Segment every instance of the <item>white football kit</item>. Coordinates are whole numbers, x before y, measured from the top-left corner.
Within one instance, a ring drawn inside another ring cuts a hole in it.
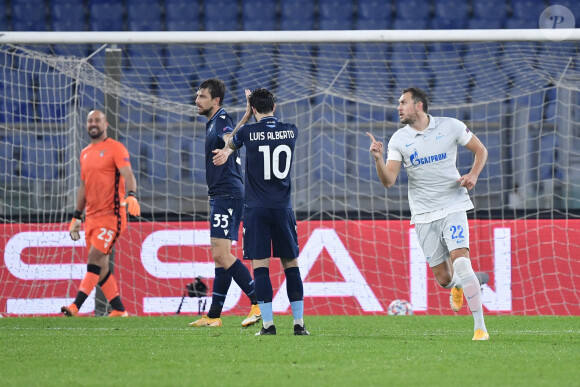
[[[408,194],[411,213],[411,224],[420,223],[428,223],[444,218],[450,213],[469,210],[474,208],[465,187],[461,187],[458,181],[460,174],[456,166],[457,150],[457,144],[464,146],[472,139],[472,134],[463,122],[453,118],[443,117],[434,117],[429,114],[429,125],[424,131],[420,132],[407,125],[395,132],[388,144],[387,160],[401,161],[405,168],[408,178]]]

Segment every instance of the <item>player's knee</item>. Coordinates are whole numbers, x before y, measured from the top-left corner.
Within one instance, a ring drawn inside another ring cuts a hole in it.
[[[440,276],[439,276],[436,278],[439,285],[444,288],[448,289],[452,283],[452,276],[448,274]]]

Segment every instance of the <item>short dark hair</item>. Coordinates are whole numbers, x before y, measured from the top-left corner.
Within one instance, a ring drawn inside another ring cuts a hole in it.
[[[422,102],[423,104],[423,111],[428,114],[429,100],[427,93],[422,89],[417,87],[410,87],[403,90],[402,93],[403,94],[410,92],[412,96],[412,98],[415,103]]]
[[[211,78],[206,80],[201,83],[198,89],[208,89],[208,90],[212,98],[213,99],[219,96],[220,100],[219,105],[222,106],[225,95],[226,87],[223,81],[215,78]]]
[[[257,112],[263,114],[273,112],[275,104],[275,100],[274,96],[268,89],[264,88],[254,89],[251,94],[249,100],[251,107],[255,108]]]

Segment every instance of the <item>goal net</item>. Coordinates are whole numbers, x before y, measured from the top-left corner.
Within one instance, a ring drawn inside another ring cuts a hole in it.
[[[437,286],[421,252],[410,220],[405,169],[388,191],[378,181],[366,131],[385,143],[400,126],[396,105],[402,89],[413,85],[425,89],[431,97],[430,114],[459,118],[482,140],[489,152],[488,161],[471,196],[477,210],[469,212],[473,269],[488,273],[491,281],[483,287],[483,303],[488,314],[580,314],[579,263],[574,254],[580,249],[580,44],[577,34],[565,40],[533,39],[503,40],[481,31],[448,34],[436,30],[409,40],[409,33],[373,34],[369,40],[345,31],[317,41],[315,32],[302,39],[298,32],[278,44],[262,34],[240,34],[221,41],[204,40],[204,34],[157,33],[139,41],[139,33],[91,34],[89,40],[62,34],[52,41],[43,36],[22,42],[17,32],[0,38],[0,247],[0,313],[9,316],[58,314],[60,306],[71,302],[87,267],[84,241],[72,242],[66,229],[74,208],[80,176],[78,155],[89,142],[84,119],[93,108],[104,110],[110,123],[109,132],[129,149],[143,216],[132,220],[115,248],[114,268],[125,305],[132,315],[175,314],[184,295],[181,313],[195,314],[209,308],[211,292],[204,298],[189,297],[184,286],[198,276],[211,287],[214,271],[209,248],[208,205],[204,163],[205,117],[198,116],[194,101],[197,87],[204,78],[217,77],[226,82],[225,110],[240,118],[245,107],[244,88],[269,87],[277,97],[276,115],[283,121],[297,123],[299,133],[293,170],[293,202],[297,217],[301,254],[299,260],[305,287],[305,314],[386,314],[389,303],[396,299],[409,300],[417,314],[450,314],[447,291]],[[290,313],[283,273],[275,259],[271,269],[275,313]],[[246,314],[250,302],[233,283],[224,308],[226,314]],[[457,161],[461,174],[471,169],[472,154],[459,146]],[[96,306],[93,294],[80,312],[92,314]],[[233,253],[241,258],[241,238]]]

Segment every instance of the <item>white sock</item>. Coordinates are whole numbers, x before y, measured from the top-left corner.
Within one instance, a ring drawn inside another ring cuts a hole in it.
[[[263,326],[266,330],[267,329],[271,326],[274,325],[273,321],[263,321]]]
[[[449,289],[456,287],[460,289],[462,288],[462,285],[460,280],[457,274],[454,269],[454,271],[453,276],[451,281],[448,285],[444,286],[444,288]]]
[[[296,325],[298,324],[299,325],[302,327],[304,326],[304,322],[302,318],[298,319],[294,319],[294,320],[293,324]]]
[[[484,321],[481,294],[481,288],[478,280],[472,268],[470,259],[463,257],[458,257],[453,263],[453,267],[463,287],[464,294],[474,318],[474,330],[481,329],[486,332],[487,332]]]

